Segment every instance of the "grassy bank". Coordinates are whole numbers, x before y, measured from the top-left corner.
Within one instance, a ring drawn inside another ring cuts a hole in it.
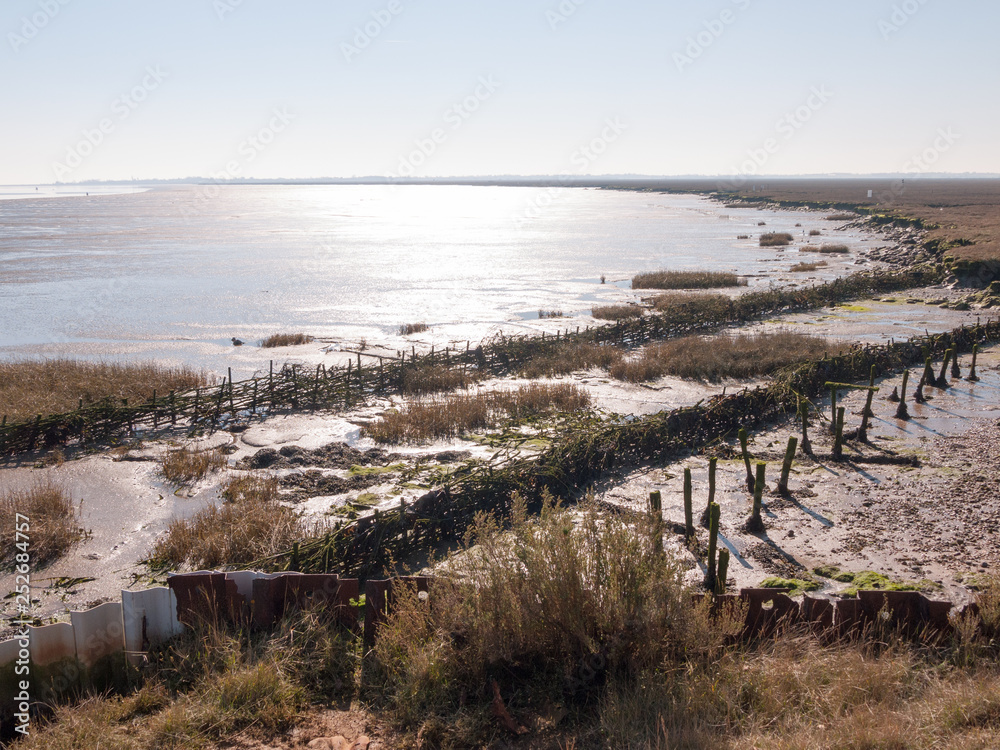
[[[169,367],[154,363],[99,363],[65,359],[48,360],[26,360],[0,363],[0,408],[10,421],[30,419],[39,414],[52,414],[77,409],[81,402],[85,405],[97,403],[106,398],[127,399],[132,402],[139,402],[149,399],[155,390],[161,397],[173,390],[179,391],[205,385],[207,381],[205,374],[186,367]]]
[[[30,540],[30,562],[32,569],[36,566],[43,566],[65,554],[73,545],[85,538],[86,532],[78,526],[78,513],[68,492],[62,487],[49,481],[39,481],[27,489],[5,489],[0,496],[0,526],[10,530],[10,541],[0,553],[0,570],[11,570],[18,562],[19,549],[15,543],[15,529],[26,527],[25,539]]]
[[[49,725],[34,724],[32,736],[13,745],[18,750],[71,746],[79,750],[303,746],[316,736],[312,716],[334,705],[357,721],[363,709],[386,748],[646,748],[741,749],[746,748],[990,749],[1000,728],[1000,670],[997,666],[1000,589],[993,581],[979,597],[979,615],[965,618],[952,636],[932,643],[882,627],[831,643],[808,631],[789,628],[751,642],[738,637],[744,613],[739,604],[712,615],[707,602],[693,604],[679,560],[653,543],[653,527],[640,517],[609,515],[591,504],[567,511],[545,496],[539,517],[530,519],[524,502],[515,498],[506,527],[482,515],[465,536],[465,548],[432,587],[428,601],[402,585],[395,590],[395,604],[363,668],[359,638],[336,624],[336,612],[315,610],[289,615],[272,631],[237,630],[204,624],[151,650],[141,676],[124,696],[100,695],[57,708]]]

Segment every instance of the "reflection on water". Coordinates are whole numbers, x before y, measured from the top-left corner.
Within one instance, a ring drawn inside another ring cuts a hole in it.
[[[761,276],[797,260],[735,237],[765,231],[790,231],[798,238],[809,228],[832,229],[820,216],[798,212],[771,213],[748,209],[724,209],[702,197],[573,189],[555,193],[535,188],[422,186],[204,186],[161,187],[135,194],[0,201],[0,357],[39,353],[95,357],[159,357],[220,370],[231,359],[233,335],[250,343],[278,331],[305,331],[317,337],[381,340],[392,336],[401,323],[427,321],[438,335],[477,339],[502,325],[531,317],[541,309],[585,314],[594,302],[621,298],[633,273],[661,268],[733,270],[752,275],[751,286],[768,283]],[[858,236],[837,232],[837,239],[859,247],[866,243]]]

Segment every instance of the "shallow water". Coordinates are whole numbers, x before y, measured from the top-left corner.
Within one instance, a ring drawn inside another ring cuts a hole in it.
[[[473,340],[539,325],[538,310],[560,310],[570,316],[587,316],[593,304],[633,298],[628,281],[634,273],[661,268],[731,270],[750,276],[751,287],[771,284],[776,272],[799,260],[794,244],[788,253],[757,247],[756,235],[764,231],[791,231],[798,239],[810,228],[822,229],[825,238],[861,249],[877,243],[857,232],[839,232],[819,214],[725,208],[703,197],[575,189],[439,186],[203,186],[158,187],[142,193],[0,201],[0,357],[44,355],[112,359],[159,359],[244,376],[283,356],[320,356],[323,344],[348,345],[362,341],[407,346],[396,334],[399,324],[424,321],[433,326],[424,343]],[[278,331],[304,331],[322,340],[309,347],[278,351],[230,345],[233,336],[252,344]],[[826,279],[850,271],[854,253],[811,277]]]

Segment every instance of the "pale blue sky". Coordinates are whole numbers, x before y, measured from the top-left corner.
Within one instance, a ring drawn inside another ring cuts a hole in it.
[[[0,183],[201,176],[298,177],[381,175],[574,174],[789,174],[846,172],[1000,172],[999,3],[986,0],[717,0],[710,2],[650,2],[635,0],[340,0],[5,0],[0,8]],[[382,29],[372,15],[391,19]]]

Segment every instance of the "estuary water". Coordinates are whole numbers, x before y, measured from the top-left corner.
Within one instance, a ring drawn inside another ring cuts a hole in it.
[[[432,327],[417,342],[477,341],[496,333],[587,324],[592,306],[637,298],[628,281],[634,273],[658,269],[731,270],[749,277],[750,288],[775,282],[795,261],[808,229],[819,228],[824,236],[812,240],[845,242],[858,251],[870,246],[873,240],[856,231],[838,231],[818,213],[727,208],[705,197],[573,188],[303,185],[249,186],[186,185],[152,188],[142,192],[31,196],[32,188],[0,188],[0,354],[2,358],[66,356],[108,360],[157,359],[245,377],[267,365],[268,358],[293,357],[315,362],[339,349],[381,345],[391,350],[413,344],[396,333],[402,323],[426,322]],[[260,350],[257,341],[273,333],[302,331],[318,338],[315,343],[290,350]],[[762,231],[789,231],[798,240],[786,251],[758,247],[757,236]],[[848,272],[857,252],[812,275],[817,280]],[[539,310],[563,312],[568,318],[539,321]],[[233,336],[247,344],[233,347]]]

